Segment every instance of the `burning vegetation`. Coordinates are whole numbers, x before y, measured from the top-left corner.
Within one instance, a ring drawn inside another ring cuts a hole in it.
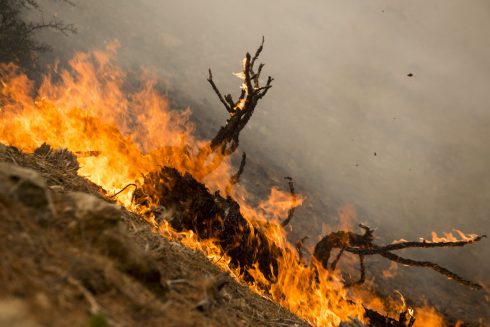
[[[365,233],[359,235],[353,231],[338,231],[328,234],[317,244],[311,257],[304,257],[301,242],[293,246],[288,240],[285,228],[292,220],[296,209],[305,199],[295,191],[292,178],[286,177],[290,193],[272,189],[270,198],[256,208],[247,203],[247,191],[239,183],[247,159],[244,152],[237,173],[231,165],[231,156],[238,150],[240,133],[251,118],[259,102],[272,87],[273,78],[269,76],[262,85],[263,64],[257,64],[264,42],[253,55],[246,53],[241,73],[236,74],[242,81],[239,97],[235,100],[231,94],[223,95],[214,81],[211,69],[207,80],[230,116],[212,140],[201,140],[194,136],[189,110],[178,112],[169,110],[167,100],[158,93],[155,80],[147,77],[140,82],[141,90],[134,92],[124,84],[125,74],[114,62],[118,44],[112,44],[104,51],[77,54],[70,62],[67,70],[56,67],[42,81],[38,87],[13,64],[1,66],[0,107],[0,143],[47,158],[56,150],[56,163],[68,167],[100,187],[99,194],[124,206],[127,210],[144,218],[156,234],[202,252],[223,271],[259,294],[273,300],[314,326],[336,326],[354,320],[374,326],[439,326],[443,321],[429,308],[409,308],[404,301],[371,307],[371,303],[385,303],[369,291],[361,292],[355,288],[365,281],[366,271],[364,261],[367,256],[379,255],[391,261],[405,265],[429,268],[459,283],[477,289],[483,288],[480,284],[467,280],[435,263],[404,258],[392,252],[402,249],[464,246],[481,240],[485,235],[466,235],[458,231],[459,238],[449,235],[429,241],[410,242],[404,240],[381,246],[374,243],[373,229],[360,224]],[[220,276],[206,282],[204,296],[196,307],[205,311],[224,300],[220,294],[227,281]],[[336,267],[345,252],[357,255],[360,263],[360,279],[355,282],[346,282]],[[158,284],[155,269],[145,270],[138,277]],[[94,312],[96,307],[91,298],[90,290],[82,289]],[[181,280],[169,284],[189,283]],[[338,254],[330,260],[334,249]]]

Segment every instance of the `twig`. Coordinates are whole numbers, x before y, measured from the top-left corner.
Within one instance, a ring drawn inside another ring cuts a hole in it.
[[[365,279],[365,270],[364,259],[364,255],[359,255],[360,271],[361,275],[360,274],[360,278],[358,281],[345,284],[346,287],[350,287],[356,285],[360,285],[364,283]]]
[[[127,185],[122,188],[121,190],[114,194],[110,196],[109,197],[109,198],[113,198],[115,197],[124,191],[129,187],[132,186],[136,188],[137,188],[137,185],[133,183],[131,183]]]
[[[230,183],[233,185],[239,182],[241,176],[244,170],[244,168],[246,164],[246,154],[247,153],[243,152],[241,162],[238,170],[237,173],[233,175],[230,179]]]
[[[448,278],[456,281],[461,284],[469,287],[473,289],[482,289],[483,287],[482,285],[465,279],[443,267],[439,266],[438,264],[427,261],[418,261],[404,258],[389,252],[380,253],[380,255],[392,261],[406,265],[411,266],[424,267],[432,269],[437,272],[448,277]]]
[[[225,100],[222,95],[215,83],[214,83],[211,69],[209,69],[209,76],[207,80],[211,85],[213,89],[217,95],[219,99],[225,107],[228,112],[232,114],[233,110]]]
[[[76,29],[73,24],[65,24],[62,22],[55,19],[51,21],[46,22],[44,18],[45,17],[43,17],[41,22],[36,24],[30,24],[27,30],[26,31],[27,34],[31,34],[38,30],[49,28],[47,29],[53,29],[57,31],[58,31],[66,36],[70,33],[76,33]]]
[[[308,240],[308,236],[306,236],[301,239],[297,241],[295,247],[298,253],[299,259],[301,262],[303,258],[302,248],[303,250],[304,243],[307,238]]]
[[[291,206],[288,212],[288,217],[280,224],[284,227],[288,225],[292,219],[297,205],[297,196],[295,192],[293,180],[291,177],[284,177],[288,182],[289,187],[292,198],[291,202]]]
[[[476,242],[480,241],[482,239],[488,237],[485,235],[480,235],[476,237],[469,240],[465,240],[450,242],[432,242],[424,241],[420,242],[414,241],[408,242],[402,242],[396,243],[381,247],[376,246],[376,247],[367,249],[347,248],[347,251],[358,254],[371,255],[376,254],[380,254],[389,251],[399,250],[407,248],[425,248],[448,247],[460,247]]]
[[[338,263],[342,255],[345,250],[345,247],[342,247],[339,251],[339,253],[338,253],[336,258],[335,259],[332,263],[330,269],[331,271],[335,271],[336,267],[336,266]]]

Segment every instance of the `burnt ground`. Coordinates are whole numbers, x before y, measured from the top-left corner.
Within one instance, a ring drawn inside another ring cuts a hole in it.
[[[174,326],[306,326],[307,324],[276,304],[251,292],[246,286],[225,275],[202,254],[157,235],[143,219],[113,204],[101,195],[100,188],[76,174],[77,165],[66,152],[39,156],[23,154],[14,148],[0,146],[0,258],[0,326]]]

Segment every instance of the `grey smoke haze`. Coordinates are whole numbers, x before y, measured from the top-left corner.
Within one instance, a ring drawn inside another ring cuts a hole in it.
[[[410,238],[425,236],[432,230],[443,232],[457,228],[467,232],[489,233],[490,220],[490,1],[436,0],[431,1],[353,0],[264,1],[210,0],[159,1],[155,0],[118,1],[84,0],[74,8],[45,2],[65,20],[78,26],[79,34],[59,42],[77,49],[101,48],[107,42],[117,38],[121,43],[120,58],[128,66],[143,65],[157,73],[195,102],[204,104],[217,127],[227,116],[205,81],[208,67],[213,68],[215,80],[222,90],[237,91],[240,81],[230,74],[240,70],[240,61],[246,50],[254,50],[265,34],[266,44],[262,59],[266,64],[266,72],[276,79],[274,87],[258,109],[247,130],[243,132],[241,146],[252,156],[266,155],[320,197],[333,197],[358,208],[362,219],[391,232],[389,237]],[[462,251],[443,251],[436,259],[467,276],[489,282],[490,266],[490,248],[488,240]],[[55,55],[63,55],[67,46],[56,48]]]

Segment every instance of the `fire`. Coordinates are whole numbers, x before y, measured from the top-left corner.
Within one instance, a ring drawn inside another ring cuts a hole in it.
[[[425,324],[421,324],[416,322],[415,326],[424,326],[443,327],[447,325],[444,322],[444,321],[440,315],[435,309],[426,306],[424,307],[416,308],[417,316],[417,320],[419,321],[423,321],[424,323]]]
[[[288,193],[280,191],[276,186],[271,189],[271,193],[269,197],[266,201],[262,201],[259,205],[259,208],[263,210],[266,216],[269,220],[273,219],[279,221],[287,216],[292,204],[296,207],[297,206],[301,206],[304,200],[304,198],[300,195],[296,196],[296,198],[292,199],[291,195]]]
[[[261,228],[269,239],[284,250],[274,282],[269,282],[258,269],[252,269],[248,272],[256,279],[248,285],[260,294],[271,298],[314,325],[321,326],[335,326],[351,318],[363,319],[364,310],[361,304],[350,301],[350,294],[344,287],[340,276],[324,269],[319,265],[306,266],[298,260],[294,247],[287,241],[285,231],[280,225],[280,219],[286,216],[292,202],[291,195],[273,188],[269,199],[262,202],[258,208],[251,207],[245,200],[247,191],[239,186],[230,186],[228,181],[232,174],[230,159],[212,153],[207,141],[198,139],[193,135],[194,127],[189,121],[190,111],[186,110],[179,112],[170,110],[167,100],[156,91],[157,80],[147,76],[140,84],[141,88],[137,92],[126,91],[125,74],[115,63],[114,59],[118,45],[114,42],[106,50],[76,54],[69,62],[69,68],[63,69],[56,67],[43,79],[38,87],[13,64],[0,66],[0,120],[0,142],[17,147],[25,152],[31,152],[45,142],[56,148],[67,148],[76,155],[81,166],[79,173],[100,186],[110,194],[114,194],[129,184],[141,182],[143,175],[166,165],[191,174],[198,180],[205,183],[210,190],[232,195],[240,204],[242,213],[255,228]],[[223,269],[231,272],[239,281],[244,282],[237,270],[229,267],[230,259],[213,240],[199,240],[192,231],[178,233],[164,222],[155,228],[160,234],[206,254],[208,258]],[[134,206],[131,202],[131,187],[116,197],[118,201],[130,210],[140,213],[149,209]],[[304,199],[298,194],[293,202],[295,206],[301,205]],[[420,326],[430,326],[419,317],[416,323]],[[371,302],[381,302],[371,294]],[[344,214],[351,215],[351,209],[346,208]]]
[[[453,230],[459,237],[459,238],[453,234],[454,233],[448,232],[444,233],[444,236],[440,237],[438,236],[436,232],[432,232],[432,242],[457,242],[462,240],[463,241],[471,241],[478,237],[478,235],[474,234],[466,234],[459,230],[455,229]]]

